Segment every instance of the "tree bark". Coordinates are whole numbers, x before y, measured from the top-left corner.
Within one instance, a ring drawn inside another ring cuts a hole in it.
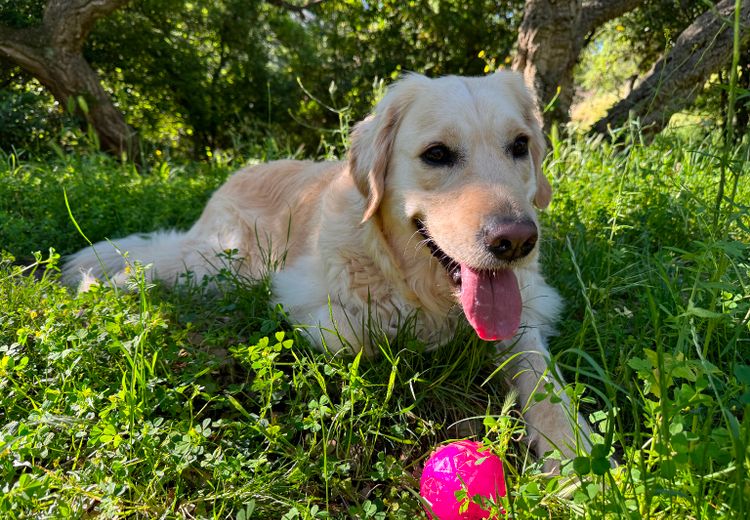
[[[64,109],[73,101],[78,115],[96,131],[102,149],[111,154],[137,160],[139,154],[136,133],[129,127],[103,87],[97,74],[83,57],[83,44],[95,22],[126,4],[131,0],[49,0],[45,7],[42,23],[38,26],[19,29],[0,25],[0,56],[21,67],[47,88]],[[87,110],[83,109],[76,100],[80,96],[86,101]]]
[[[573,97],[573,71],[581,53],[592,33],[601,25],[637,7],[643,0],[527,0],[517,42],[518,50],[511,68],[522,72],[528,84],[532,85],[542,108],[554,101],[549,117],[545,118],[548,131],[551,122],[566,123],[569,119],[569,112]]]
[[[750,131],[750,98],[746,98],[737,104],[735,133],[734,138],[741,139],[741,136]],[[739,87],[750,92],[750,53],[746,52],[740,56],[740,67]]]
[[[732,54],[733,42],[732,20],[734,15],[735,0],[723,0],[700,16],[678,36],[674,46],[667,54],[657,61],[641,83],[625,98],[613,106],[606,115],[592,127],[592,132],[606,133],[609,128],[622,126],[632,114],[640,116],[641,126],[646,133],[657,133],[665,127],[674,113],[690,105],[704,86],[710,75],[717,72],[726,65]],[[741,41],[745,49],[750,38],[750,0],[743,0],[741,7]]]

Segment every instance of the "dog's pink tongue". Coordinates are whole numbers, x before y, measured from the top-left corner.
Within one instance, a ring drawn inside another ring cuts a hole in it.
[[[520,325],[522,304],[517,278],[511,269],[506,269],[495,271],[478,271],[461,264],[461,287],[460,300],[465,314],[470,324],[481,338],[485,340],[501,340],[513,338]]]

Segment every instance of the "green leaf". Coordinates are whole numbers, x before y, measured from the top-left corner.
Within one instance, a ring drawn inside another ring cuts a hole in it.
[[[590,483],[586,485],[585,484],[584,489],[589,498],[590,499],[594,499],[599,493],[599,488],[598,484]]]
[[[676,465],[674,461],[670,459],[663,459],[662,464],[660,470],[661,476],[665,478],[670,479],[674,478],[676,474]]]
[[[694,306],[692,303],[689,303],[688,308],[685,313],[688,315],[692,315],[703,318],[720,318],[724,316],[722,313],[718,313],[704,308]]]
[[[640,358],[636,357],[628,360],[627,363],[630,367],[638,372],[650,372],[652,368],[652,364],[647,360]]]
[[[578,456],[573,461],[573,468],[575,472],[581,475],[585,475],[591,473],[591,458],[583,456]]]
[[[591,459],[602,458],[607,458],[609,451],[609,446],[602,444],[596,444],[592,446],[591,453]]]
[[[669,426],[669,430],[672,435],[676,435],[684,430],[684,427],[682,423],[677,421],[673,421]]]
[[[606,474],[610,469],[610,462],[608,458],[594,458],[591,462],[591,471],[596,475],[600,476]]]
[[[253,420],[255,419],[234,396],[227,394],[226,397],[236,410],[240,412],[245,418]]]
[[[736,378],[739,383],[746,386],[750,386],[750,366],[746,365],[737,365],[734,370],[734,374]]]
[[[80,96],[77,98],[78,104],[80,108],[84,114],[88,114],[89,113],[89,109],[88,105],[83,96]]]

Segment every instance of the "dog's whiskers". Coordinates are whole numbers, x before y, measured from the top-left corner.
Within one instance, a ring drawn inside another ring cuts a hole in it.
[[[406,242],[403,249],[402,254],[406,257],[410,248],[410,244],[414,238],[418,236],[422,237],[414,246],[412,253],[412,259],[416,258],[418,253],[422,247],[427,247],[431,239],[423,236],[419,229],[416,229],[410,236]]]

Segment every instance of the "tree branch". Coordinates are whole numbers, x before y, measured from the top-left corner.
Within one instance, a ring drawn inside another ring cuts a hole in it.
[[[10,61],[35,74],[39,73],[43,70],[42,64],[41,50],[47,37],[41,29],[36,27],[23,28],[21,29],[7,26],[0,24],[0,57],[5,57]]]
[[[83,97],[89,106],[87,111],[79,110],[82,119],[92,126],[97,133],[102,149],[118,156],[125,154],[134,160],[138,159],[137,135],[128,125],[104,89],[96,72],[84,58],[82,49],[87,36],[96,21],[126,4],[130,0],[47,0],[41,25],[18,29],[0,25],[0,56],[21,67],[43,84],[64,108],[69,100]]]
[[[622,125],[632,113],[640,117],[642,125],[648,133],[658,132],[666,126],[672,114],[689,105],[702,89],[709,76],[725,65],[730,57],[733,44],[733,34],[731,28],[731,18],[735,5],[735,0],[723,0],[700,16],[678,36],[674,46],[668,53],[658,60],[640,84],[625,98],[613,106],[606,115],[592,127],[592,132],[606,133],[608,128]],[[745,48],[750,38],[750,0],[743,0],[741,8],[741,42]]]
[[[44,11],[42,25],[48,29],[58,46],[70,52],[76,52],[80,51],[89,33],[96,21],[104,17],[130,2],[130,0],[49,0]]]
[[[584,29],[583,34],[590,33],[605,23],[629,12],[645,2],[645,0],[588,0],[583,2],[581,12],[581,27]]]

